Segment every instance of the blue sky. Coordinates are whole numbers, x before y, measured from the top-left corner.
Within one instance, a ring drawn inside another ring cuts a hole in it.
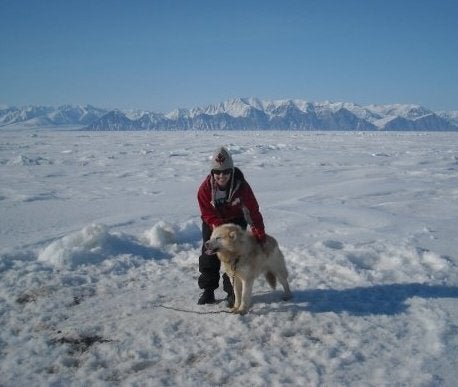
[[[30,104],[58,105],[67,104],[87,104],[108,108],[136,108],[165,113],[177,107],[189,108],[223,101],[235,97],[257,97],[261,99],[301,98],[310,101],[349,101],[361,104],[410,103],[420,104],[435,110],[458,110],[458,1],[454,0],[242,0],[65,0],[0,0],[0,104],[20,106]]]

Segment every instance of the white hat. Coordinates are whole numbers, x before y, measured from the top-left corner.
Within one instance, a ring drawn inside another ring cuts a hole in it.
[[[219,147],[213,154],[211,160],[211,170],[221,170],[230,169],[234,167],[233,165],[233,161],[231,156],[227,149],[224,147]]]

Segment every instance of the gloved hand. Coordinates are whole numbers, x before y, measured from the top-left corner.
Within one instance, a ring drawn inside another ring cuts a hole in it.
[[[258,242],[258,243],[262,245],[265,243],[266,239],[266,235],[264,230],[262,229],[257,229],[253,227],[252,226],[251,231],[252,233]]]

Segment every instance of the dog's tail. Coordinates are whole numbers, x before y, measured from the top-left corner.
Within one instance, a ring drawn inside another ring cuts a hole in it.
[[[268,283],[271,287],[273,289],[277,288],[276,287],[277,282],[276,277],[272,272],[268,271],[267,273],[266,271],[265,277]]]

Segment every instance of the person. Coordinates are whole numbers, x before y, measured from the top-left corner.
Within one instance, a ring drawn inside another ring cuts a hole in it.
[[[206,254],[205,242],[209,240],[213,229],[221,224],[232,223],[239,225],[245,230],[249,224],[252,232],[260,244],[265,241],[265,234],[263,218],[260,212],[257,200],[251,188],[240,169],[234,166],[232,158],[228,150],[224,147],[219,147],[213,154],[211,160],[211,170],[198,189],[197,197],[202,219],[202,252],[199,258],[199,269],[200,275],[198,279],[199,288],[203,290],[198,300],[198,305],[215,303],[215,289],[219,288],[220,272],[220,262],[215,254],[211,255]],[[227,294],[226,303],[228,307],[232,307],[235,299],[231,282],[227,274],[223,274],[223,289]]]

